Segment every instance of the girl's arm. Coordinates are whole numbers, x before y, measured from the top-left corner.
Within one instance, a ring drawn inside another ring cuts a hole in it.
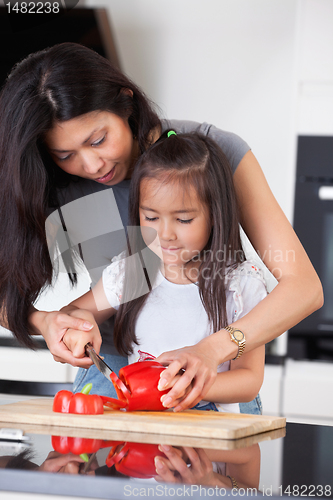
[[[323,305],[323,290],[319,279],[305,251],[287,219],[273,196],[262,171],[254,155],[249,151],[241,161],[234,175],[234,181],[240,208],[242,225],[252,244],[259,254],[265,264],[277,279],[278,284],[270,294],[246,315],[231,325],[244,331],[246,339],[246,353],[274,339],[312,313]],[[192,389],[182,404],[182,410],[204,396],[215,380],[217,365],[236,356],[238,347],[230,340],[229,332],[222,329],[193,346],[159,356],[158,361],[169,366],[161,375],[160,389],[167,387],[180,369],[186,369],[185,373],[169,392],[169,396],[175,401],[185,388],[193,381]]]
[[[264,377],[265,353],[265,346],[261,346],[256,349],[243,355],[237,360],[231,362],[230,370],[222,373],[218,373],[214,383],[205,395],[205,400],[220,403],[229,403],[250,402],[257,396],[262,385]]]
[[[31,314],[29,319],[31,323],[43,336],[51,353],[56,361],[68,363],[72,365],[87,368],[92,364],[90,358],[86,357],[84,348],[87,342],[91,342],[94,346],[95,350],[99,353],[101,342],[101,336],[97,325],[101,323],[114,314],[115,310],[109,304],[105,295],[102,280],[100,280],[94,288],[58,311],[49,312],[34,310]]]

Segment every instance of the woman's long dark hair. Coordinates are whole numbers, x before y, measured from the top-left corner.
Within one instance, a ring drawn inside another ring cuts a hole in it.
[[[141,90],[108,61],[93,51],[79,44],[63,43],[33,54],[15,66],[4,85],[0,98],[0,309],[7,326],[21,343],[29,347],[34,347],[30,335],[32,328],[28,326],[28,312],[43,288],[52,282],[53,271],[46,240],[45,230],[46,208],[51,205],[57,209],[57,189],[67,186],[74,178],[61,170],[51,159],[43,146],[43,136],[59,121],[66,121],[92,111],[109,111],[127,120],[142,152],[149,146],[151,130],[160,124],[159,118]]]
[[[186,190],[190,185],[195,188],[199,199],[209,210],[210,220],[213,225],[208,243],[201,253],[198,284],[200,296],[214,331],[217,331],[227,325],[226,304],[226,281],[228,272],[245,259],[240,238],[238,208],[231,169],[223,152],[217,144],[207,137],[197,134],[169,135],[165,132],[158,141],[141,156],[135,168],[131,181],[129,214],[130,226],[139,226],[140,185],[143,179],[157,179],[163,182],[179,182]],[[148,293],[143,294],[142,291],[146,285],[141,278],[141,284],[136,291],[133,282],[133,269],[132,260],[128,259],[128,264],[125,268],[125,281],[123,299],[116,316],[114,335],[115,344],[120,353],[131,354],[133,342],[138,343],[135,334],[135,324],[139,313],[147,300]],[[129,251],[129,255],[140,254],[145,245],[142,238],[132,239]],[[153,259],[152,272],[146,275],[147,285],[151,289],[158,267]],[[132,295],[138,297],[133,300],[127,300]],[[143,264],[148,259],[142,259]]]

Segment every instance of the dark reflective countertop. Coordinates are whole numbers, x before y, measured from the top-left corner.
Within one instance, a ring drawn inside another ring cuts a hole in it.
[[[327,498],[333,498],[333,427],[329,426],[292,423],[287,423],[286,428],[236,440],[206,439],[132,432],[108,431],[22,424],[0,424],[0,491],[16,491],[74,496],[85,498],[123,498],[143,496],[158,497],[189,497],[193,498],[231,496],[311,496]],[[156,476],[157,462],[164,464]]]

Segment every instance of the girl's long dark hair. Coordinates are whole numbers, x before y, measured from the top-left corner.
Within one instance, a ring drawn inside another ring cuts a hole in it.
[[[245,259],[240,238],[238,210],[231,169],[223,152],[217,144],[207,137],[196,134],[167,135],[166,131],[157,142],[141,156],[135,168],[131,183],[129,216],[130,226],[139,226],[140,185],[143,179],[157,179],[163,182],[180,182],[186,191],[189,185],[194,187],[201,202],[208,207],[212,228],[208,243],[201,253],[198,284],[200,296],[214,331],[217,331],[227,325],[226,304],[226,282],[228,273]],[[138,343],[135,334],[135,324],[139,313],[147,300],[148,293],[142,294],[145,285],[142,281],[137,293],[133,284],[133,268],[131,259],[127,259],[129,263],[125,268],[124,300],[120,306],[116,316],[114,335],[115,344],[120,353],[131,354],[133,342]],[[145,245],[142,237],[131,241],[129,255],[140,254]],[[151,287],[157,272],[156,258],[151,267],[152,271],[147,277],[147,286]],[[136,295],[136,299],[129,301],[127,299]],[[143,267],[147,260],[142,258]]]
[[[44,148],[43,139],[45,133],[53,127],[55,122],[68,120],[93,111],[109,111],[129,121],[133,136],[137,138],[140,151],[145,151],[150,144],[150,134],[153,128],[160,124],[159,118],[141,90],[107,60],[91,50],[78,44],[64,43],[33,54],[14,67],[3,88],[0,97],[0,312],[8,327],[20,342],[29,347],[33,346],[28,324],[29,309],[45,286],[51,284],[53,271],[46,240],[45,230],[46,210],[50,205],[57,209],[57,190],[65,187],[75,179],[56,166]]]

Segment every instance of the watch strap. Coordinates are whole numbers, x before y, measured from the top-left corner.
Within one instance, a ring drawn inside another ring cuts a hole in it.
[[[238,330],[239,332],[240,330],[239,329],[229,326],[228,326],[223,328],[230,333],[230,338],[233,342],[237,344],[238,348],[238,350],[237,354],[235,358],[232,358],[232,360],[235,360],[239,358],[243,353],[245,349],[246,340],[243,332],[240,333],[243,333],[243,339],[239,341],[234,338],[233,333]]]

